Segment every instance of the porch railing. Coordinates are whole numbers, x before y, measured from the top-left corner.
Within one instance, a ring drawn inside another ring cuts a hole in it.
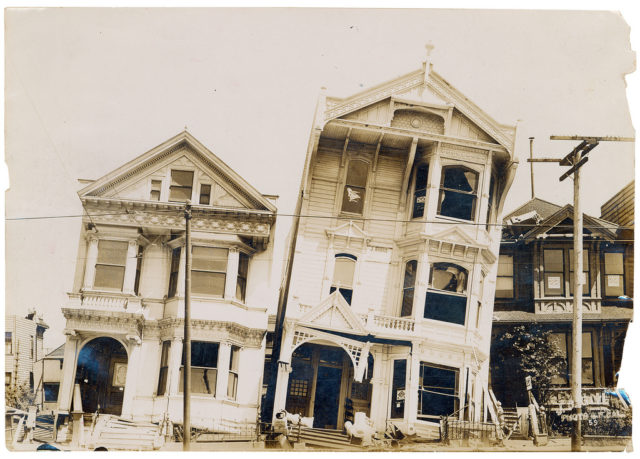
[[[112,293],[93,292],[89,293],[68,293],[69,303],[69,307],[76,308],[128,312],[135,312],[139,310],[141,306],[141,299],[135,296]]]

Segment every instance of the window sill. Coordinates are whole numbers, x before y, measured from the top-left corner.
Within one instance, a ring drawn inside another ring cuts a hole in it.
[[[476,224],[475,219],[468,219],[470,220],[465,219],[461,219],[453,217],[444,216],[442,215],[436,214],[436,219],[440,219],[441,220],[455,222],[460,223],[464,223],[468,224],[471,223]],[[437,223],[437,222],[438,221],[434,222]]]

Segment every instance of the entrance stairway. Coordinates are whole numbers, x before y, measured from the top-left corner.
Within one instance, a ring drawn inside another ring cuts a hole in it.
[[[95,426],[88,425],[86,441],[87,447],[94,449],[100,447],[108,448],[106,450],[128,450],[147,451],[158,449],[163,444],[163,439],[160,433],[160,425],[152,423],[126,420],[113,415],[106,415],[102,414],[98,416]]]
[[[503,408],[504,418],[505,424],[511,429],[513,433],[511,434],[510,439],[526,439],[526,435],[522,431],[520,419],[516,408],[508,408]]]
[[[341,431],[330,429],[300,427],[299,444],[314,448],[326,450],[357,451],[363,451],[362,447],[356,444],[352,444],[348,436]]]

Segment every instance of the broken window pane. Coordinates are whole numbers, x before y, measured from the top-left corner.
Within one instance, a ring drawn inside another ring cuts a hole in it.
[[[478,179],[478,173],[462,167],[452,166],[443,168],[438,210],[439,215],[466,220],[473,220],[475,213],[476,194]]]
[[[466,269],[454,264],[442,262],[443,263],[435,263],[432,265],[430,279],[430,286],[435,289],[465,294],[466,290],[467,269]]]
[[[424,418],[437,418],[451,415],[457,410],[458,402],[457,390],[458,370],[453,368],[449,368],[433,366],[424,362],[420,362],[418,416]]]
[[[345,185],[342,206],[342,211],[351,213],[362,214],[363,210],[366,191],[366,187],[368,171],[368,164],[362,161],[352,159],[349,163]]]

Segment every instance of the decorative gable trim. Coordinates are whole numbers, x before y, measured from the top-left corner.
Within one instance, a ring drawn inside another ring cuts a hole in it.
[[[487,245],[479,244],[458,227],[453,227],[442,232],[432,236],[422,233],[421,237],[427,242],[428,250],[430,254],[444,257],[465,262],[473,262],[479,254],[482,258],[480,260],[486,269],[496,262],[497,257],[490,249]]]
[[[345,241],[345,247],[350,248],[352,241],[360,241],[360,248],[363,249],[370,244],[372,237],[358,226],[351,220],[343,224],[332,228],[330,228],[325,230],[331,244],[333,245],[336,239],[343,240]]]
[[[523,239],[528,242],[538,237],[544,237],[550,230],[554,228],[567,218],[573,219],[574,210],[572,205],[568,204],[562,208],[532,229],[523,236]],[[611,230],[603,225],[604,221],[583,214],[584,226],[588,226],[591,233],[608,241],[615,241],[618,225],[608,222],[611,226],[617,229]],[[573,233],[573,228],[569,228],[569,232]]]
[[[358,335],[367,335],[368,333],[363,324],[353,311],[342,295],[336,290],[316,306],[306,313],[298,320],[298,324],[310,327],[314,327],[343,332]]]

